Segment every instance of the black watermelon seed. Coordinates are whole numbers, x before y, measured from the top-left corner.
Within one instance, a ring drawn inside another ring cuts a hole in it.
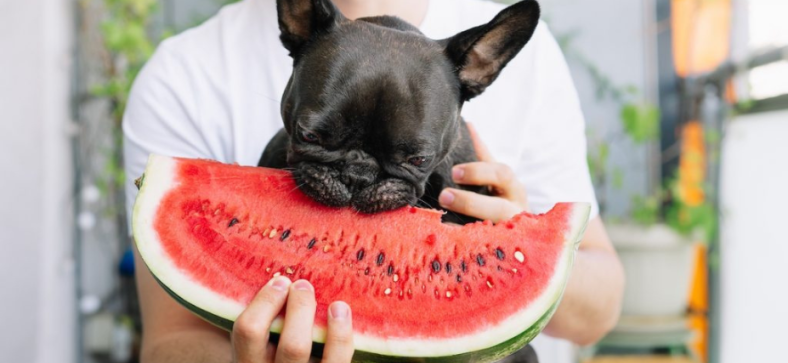
[[[452,270],[452,268],[449,262],[447,262],[446,265],[446,272],[450,274]]]
[[[476,259],[478,264],[481,266],[484,266],[485,264],[484,258],[483,258],[481,254],[478,254]]]
[[[495,251],[496,255],[499,260],[503,260],[505,257],[505,255],[503,251],[499,248],[498,247]]]
[[[387,273],[389,276],[393,274],[394,270],[393,266],[391,265],[389,265],[387,271]]]
[[[460,274],[457,274],[456,277],[457,282],[460,283],[462,282],[462,279]]]
[[[232,218],[232,219],[229,223],[228,228],[229,228],[233,226],[238,223],[239,223],[239,220],[236,218]]]
[[[435,273],[439,273],[441,270],[441,265],[439,261],[438,260],[434,260],[432,263],[432,268],[434,272]]]
[[[385,259],[385,256],[382,252],[377,256],[376,263],[378,266],[382,265]]]
[[[280,241],[283,241],[288,238],[291,232],[289,229],[287,230],[285,230],[280,237]]]
[[[370,269],[368,268],[366,268],[364,272],[366,274],[364,275],[369,275]]]
[[[462,260],[460,265],[462,272],[467,272],[467,266],[465,261],[463,260]]]
[[[357,252],[357,260],[360,261],[364,258],[365,252],[363,248]]]
[[[307,246],[308,249],[312,249],[316,243],[316,239],[314,238],[312,239],[311,239]]]

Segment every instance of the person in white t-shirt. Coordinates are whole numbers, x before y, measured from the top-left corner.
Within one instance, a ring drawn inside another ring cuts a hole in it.
[[[582,345],[594,343],[613,327],[618,318],[623,288],[623,270],[601,222],[586,162],[584,121],[575,89],[561,51],[545,24],[540,23],[530,42],[508,65],[494,84],[463,108],[463,118],[472,124],[483,161],[458,167],[454,175],[461,184],[486,184],[498,189],[498,198],[447,189],[440,198],[444,208],[483,219],[502,220],[526,209],[541,214],[560,201],[581,201],[593,204],[591,219],[578,252],[564,298],[544,333]],[[223,8],[221,12],[200,26],[164,41],[139,75],[133,87],[123,123],[128,207],[132,207],[136,192],[132,178],[142,174],[149,154],[212,159],[255,166],[267,143],[282,126],[279,101],[292,70],[292,62],[280,41],[275,0],[247,0]],[[196,317],[172,300],[156,283],[147,268],[136,269],[144,329],[142,351],[142,362],[306,362],[311,344],[309,334],[283,334],[277,349],[267,346],[267,327],[286,299],[304,307],[289,309],[286,324],[311,329],[310,306],[314,304],[314,289],[308,282],[279,279],[266,286],[239,319],[260,324],[239,324],[245,331],[232,333],[232,337]],[[504,6],[481,0],[333,0],[347,18],[393,14],[417,26],[426,36],[438,40],[491,20]],[[351,315],[348,304],[337,302],[330,306],[328,339],[324,362],[345,362],[352,356]],[[561,353],[551,352],[551,341],[540,336],[535,345],[542,362],[559,362]]]

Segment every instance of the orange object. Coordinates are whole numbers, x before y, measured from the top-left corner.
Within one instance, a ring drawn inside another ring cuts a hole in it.
[[[731,19],[731,0],[672,0],[671,7],[671,22],[673,38],[673,51],[675,68],[678,75],[684,77],[713,70],[721,64],[729,56]]]
[[[678,185],[676,197],[688,206],[697,206],[703,203],[705,199],[703,185],[705,180],[706,164],[706,153],[703,126],[697,121],[691,121],[684,126],[681,133],[682,143],[678,174]],[[689,346],[695,356],[703,362],[707,362],[708,336],[708,275],[707,252],[704,244],[696,244],[694,252],[695,256],[694,267],[688,304],[690,312],[688,322],[688,326],[695,334]]]
[[[682,131],[682,143],[678,174],[679,179],[678,192],[677,198],[690,207],[697,206],[703,203],[705,199],[705,193],[703,187],[706,168],[704,135],[702,127],[700,123],[696,121],[691,121],[685,125]]]
[[[692,278],[689,304],[688,305],[691,311],[695,313],[706,313],[708,310],[708,282],[707,259],[707,249],[705,245],[701,244],[696,244],[694,254],[695,254],[694,269]]]
[[[694,269],[691,285],[690,297],[688,305],[690,310],[688,322],[688,328],[695,333],[689,345],[689,349],[692,351],[694,356],[699,358],[701,362],[708,362],[708,319],[707,315],[708,309],[708,288],[707,249],[705,245],[701,244],[696,244],[694,254],[695,254]]]
[[[724,97],[727,102],[731,104],[735,104],[738,100],[736,89],[736,88],[732,79],[726,82],[725,86],[725,90]]]

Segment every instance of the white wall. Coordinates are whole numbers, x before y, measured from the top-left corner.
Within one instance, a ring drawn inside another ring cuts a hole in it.
[[[784,329],[788,324],[788,292],[786,279],[788,275],[788,236],[785,231],[788,215],[785,209],[788,201],[788,110],[739,117],[734,120],[726,132],[723,144],[721,186],[721,244],[721,289],[722,327],[711,327],[721,330],[721,363],[760,362],[773,362],[784,361],[785,353],[785,339],[788,335]]]
[[[4,250],[0,257],[0,282],[3,292],[0,302],[0,321],[4,322],[0,334],[0,362],[72,363],[74,329],[72,270],[69,257],[71,252],[70,223],[70,202],[71,168],[67,137],[70,65],[71,1],[20,0],[0,0],[0,63],[0,200],[3,206],[0,210],[0,238]]]

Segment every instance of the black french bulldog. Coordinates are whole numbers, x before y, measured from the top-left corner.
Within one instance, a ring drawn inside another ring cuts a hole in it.
[[[332,206],[350,206],[364,213],[373,213],[413,205],[439,209],[438,196],[444,188],[451,186],[486,194],[487,187],[459,186],[452,181],[451,166],[477,160],[469,132],[460,115],[463,103],[482,93],[532,37],[541,12],[536,1],[527,0],[511,5],[486,24],[469,29],[447,39],[433,40],[426,37],[414,26],[396,17],[386,16],[362,18],[352,21],[344,17],[330,0],[277,0],[281,41],[293,59],[294,70],[282,98],[281,111],[285,126],[268,144],[259,162],[259,166],[291,169],[301,190],[317,201]],[[505,360],[509,362],[537,362],[535,352],[528,346]],[[443,221],[464,224],[477,219],[454,213],[446,213]]]
[[[413,205],[439,209],[438,196],[444,188],[453,186],[486,194],[487,187],[458,186],[451,179],[451,166],[476,160],[476,154],[467,128],[460,115],[463,103],[482,93],[530,39],[537,25],[540,11],[537,1],[527,0],[514,4],[502,11],[489,23],[472,28],[445,40],[433,40],[426,37],[414,26],[396,17],[384,16],[362,18],[352,21],[344,17],[330,0],[277,0],[281,41],[293,59],[294,70],[282,98],[281,111],[285,127],[268,143],[258,166],[291,169],[301,190],[317,201],[332,206],[350,206],[364,213],[373,213]],[[446,213],[443,221],[464,224],[477,219],[453,213]]]

